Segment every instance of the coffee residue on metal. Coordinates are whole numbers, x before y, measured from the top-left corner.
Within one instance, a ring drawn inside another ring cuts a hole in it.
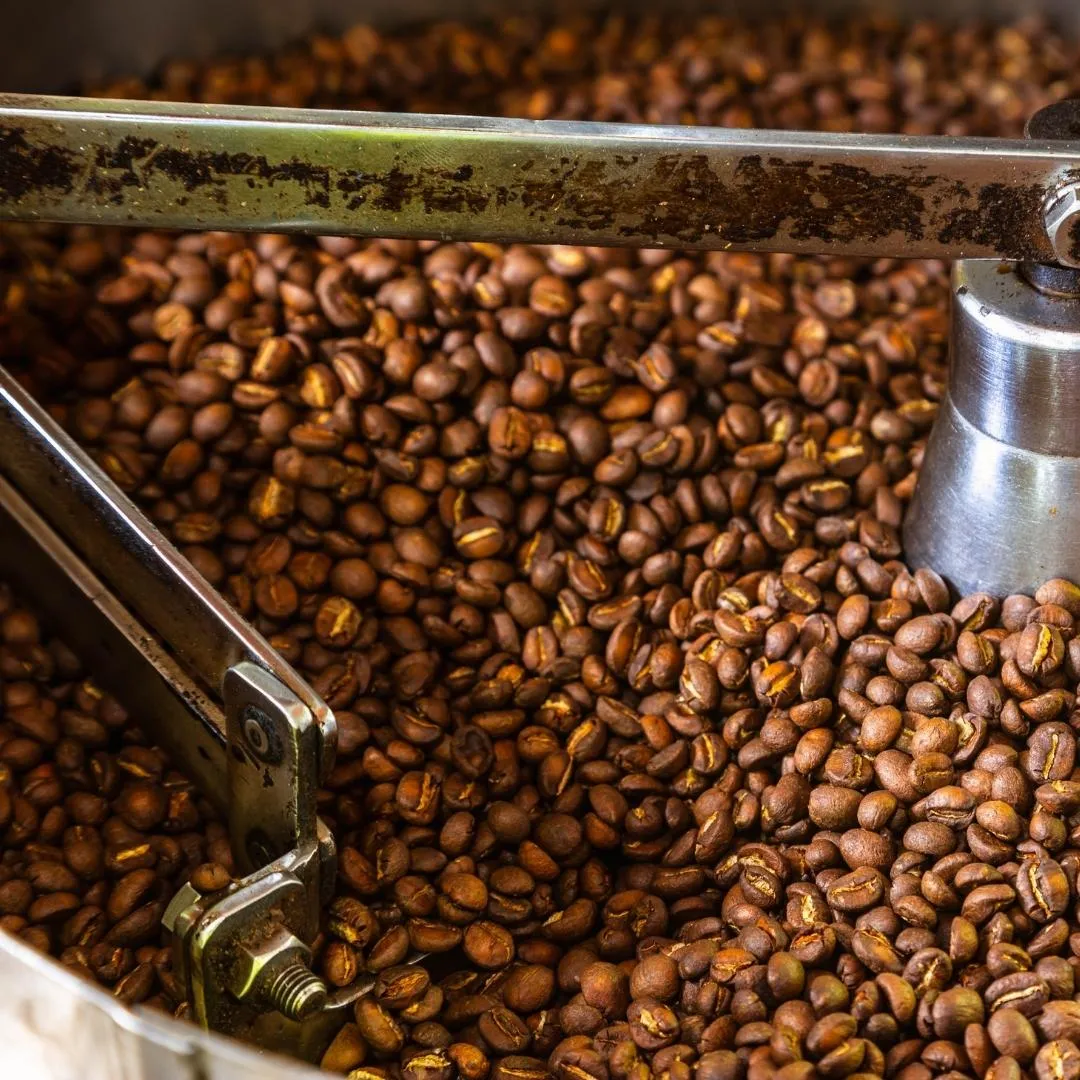
[[[16,203],[34,189],[47,188],[66,194],[72,192],[79,165],[71,152],[59,147],[33,145],[27,139],[23,128],[0,127],[0,205]]]
[[[976,190],[931,174],[918,166],[883,175],[857,166],[746,155],[731,169],[716,167],[705,152],[667,153],[643,162],[640,154],[563,157],[554,164],[528,158],[516,166],[516,176],[493,179],[473,163],[416,165],[400,155],[385,173],[331,167],[300,160],[272,161],[262,154],[188,150],[129,135],[112,144],[92,145],[81,154],[49,142],[42,129],[0,129],[0,206],[10,207],[43,190],[66,196],[77,190],[122,207],[161,177],[210,202],[226,216],[235,191],[228,181],[246,177],[246,190],[281,184],[286,217],[289,185],[299,187],[299,206],[330,210],[341,199],[341,213],[362,215],[367,208],[402,218],[394,223],[404,235],[445,235],[445,219],[427,228],[426,218],[466,217],[478,238],[543,241],[546,235],[572,235],[577,242],[648,244],[689,248],[754,247],[788,237],[800,250],[871,247],[887,237],[897,237],[897,257],[907,254],[903,244],[925,244],[928,239],[961,251],[966,247],[1014,258],[1046,258],[1046,241],[1039,229],[1042,188],[990,183]],[[520,206],[511,223],[476,221],[480,214]],[[190,205],[183,196],[173,204]]]

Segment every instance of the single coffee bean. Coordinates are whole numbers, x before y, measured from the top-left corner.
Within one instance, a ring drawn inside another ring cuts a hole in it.
[[[1027,1064],[1034,1058],[1039,1046],[1038,1038],[1028,1018],[1018,1010],[1005,1007],[992,1012],[987,1022],[987,1030],[990,1038],[998,1053],[1012,1057],[1022,1064]]]
[[[485,969],[500,969],[509,964],[514,955],[514,945],[512,937],[507,930],[491,922],[479,921],[469,926],[465,933],[463,943],[466,954],[472,962]]]
[[[1036,1056],[1034,1065],[1036,1077],[1040,1080],[1075,1080],[1080,1076],[1080,1051],[1075,1043],[1066,1038],[1049,1042],[1040,1048]]]
[[[1000,1008],[1009,1008],[1014,1009],[1030,1019],[1037,1016],[1049,999],[1049,988],[1044,980],[1034,972],[1021,971],[1014,974],[1008,974],[996,979],[986,987],[984,994],[987,1005],[992,1012]]]

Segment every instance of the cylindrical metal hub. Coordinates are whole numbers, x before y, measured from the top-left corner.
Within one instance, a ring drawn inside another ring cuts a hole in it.
[[[1033,591],[1046,579],[1057,576],[1080,578],[1080,299],[1043,293],[1030,284],[1017,265],[977,261],[956,263],[953,270],[952,349],[949,390],[927,445],[918,486],[903,531],[908,562],[934,568],[962,593],[981,590],[1000,595]]]

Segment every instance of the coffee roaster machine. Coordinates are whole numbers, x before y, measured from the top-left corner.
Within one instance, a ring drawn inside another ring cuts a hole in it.
[[[1060,102],[1031,117],[1024,140],[843,135],[181,105],[49,96],[104,74],[151,71],[166,58],[273,49],[314,28],[341,29],[361,19],[380,26],[493,12],[470,0],[235,0],[230,1],[39,0],[7,12],[0,48],[0,219],[171,228],[295,231],[372,236],[954,259],[950,384],[926,449],[921,478],[903,528],[907,559],[937,569],[958,591],[1027,592],[1052,575],[1080,580],[1080,393],[1080,103]],[[0,372],[0,570],[17,574],[41,608],[75,629],[71,645],[155,724],[152,735],[222,808],[245,876],[225,896],[203,897],[188,885],[165,912],[198,1025],[127,1008],[13,938],[0,936],[0,1058],[13,1076],[192,1080],[305,1077],[364,986],[332,994],[307,965],[320,907],[335,878],[334,846],[315,814],[315,788],[334,758],[334,717],[306,683],[218,598],[152,525],[11,377]],[[801,7],[839,18],[858,9],[943,20],[1015,18],[1012,0],[823,1]],[[1080,9],[1070,0],[1038,8],[1063,29],[1080,35]],[[731,2],[709,10],[762,17],[762,4]]]

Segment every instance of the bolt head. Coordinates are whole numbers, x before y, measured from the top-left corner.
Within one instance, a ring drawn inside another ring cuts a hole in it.
[[[248,709],[243,720],[243,734],[249,746],[255,754],[261,758],[266,755],[270,747],[270,740],[264,724],[264,719],[253,709]]]
[[[1056,261],[1062,265],[1075,268],[1080,267],[1080,183],[1070,183],[1055,193],[1048,202],[1044,214],[1044,221],[1046,232],[1054,251]]]
[[[1034,140],[1056,141],[1061,140],[1075,140],[1080,138],[1080,99],[1068,98],[1053,102],[1039,110],[1030,118],[1025,126],[1025,137]]]

